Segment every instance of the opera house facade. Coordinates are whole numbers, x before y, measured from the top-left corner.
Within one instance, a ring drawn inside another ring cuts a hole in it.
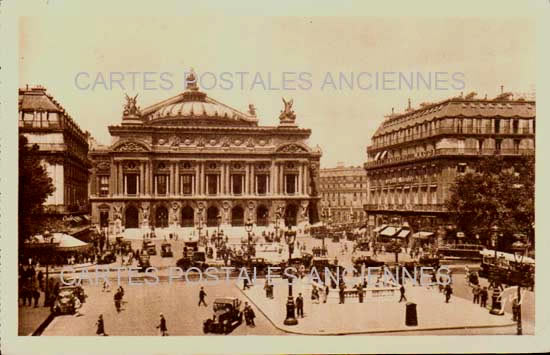
[[[297,127],[291,101],[284,101],[284,108],[281,112],[278,126],[260,126],[254,106],[250,105],[246,114],[206,96],[191,79],[187,89],[178,95],[143,109],[137,107],[136,98],[128,97],[120,125],[108,126],[112,139],[112,145],[91,147],[89,155],[92,165],[90,184],[90,198],[92,213],[92,223],[102,227],[117,225],[130,228],[192,227],[203,223],[208,226],[241,226],[250,221],[258,226],[267,226],[275,223],[277,211],[288,224],[299,226],[318,221],[318,185],[321,150],[306,145],[312,130]]]

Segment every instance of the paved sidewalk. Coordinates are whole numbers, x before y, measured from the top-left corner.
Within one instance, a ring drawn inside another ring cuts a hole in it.
[[[346,304],[337,304],[337,298],[329,297],[329,301],[325,304],[312,304],[308,285],[294,285],[294,298],[302,289],[304,300],[304,318],[299,318],[299,324],[294,326],[287,326],[283,324],[286,315],[285,306],[288,294],[287,284],[283,282],[275,284],[274,291],[274,299],[266,299],[263,287],[265,280],[258,279],[255,285],[248,290],[242,291],[255,306],[279,329],[291,333],[307,335],[328,335],[359,334],[385,332],[405,332],[423,330],[431,330],[500,327],[515,325],[510,315],[496,316],[466,300],[454,296],[447,305],[444,301],[444,295],[436,289],[427,289],[426,287],[406,286],[406,296],[409,302],[417,303],[418,326],[405,326],[405,302],[399,303],[395,297],[375,299],[366,299],[366,303],[359,303],[357,298],[353,299],[346,299]],[[335,294],[339,291],[331,289],[331,293]]]
[[[50,307],[43,307],[44,301],[44,294],[42,291],[40,297],[38,304],[40,306],[36,308],[33,306],[18,306],[18,335],[23,336],[31,335],[40,328],[41,325],[47,321],[51,313],[50,311]],[[34,299],[32,304],[34,305]]]

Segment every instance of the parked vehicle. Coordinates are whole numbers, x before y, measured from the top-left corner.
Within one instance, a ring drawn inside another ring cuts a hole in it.
[[[243,320],[243,312],[241,309],[242,302],[238,299],[233,297],[227,297],[223,298],[216,298],[213,304],[213,309],[214,313],[212,317],[203,322],[203,333],[221,333],[228,334],[237,326],[241,324]]]
[[[161,246],[161,257],[173,257],[173,253],[171,248],[171,244],[169,243],[163,243]]]
[[[157,255],[157,253],[156,248],[154,243],[148,240],[144,240],[142,244],[142,250],[147,252],[148,255]]]
[[[54,302],[54,313],[58,315],[61,314],[74,314],[76,311],[76,298],[80,303],[84,303],[87,296],[86,296],[82,287],[74,285],[76,286],[66,286],[60,287],[58,294]]]
[[[443,259],[459,259],[476,260],[480,260],[481,256],[480,251],[483,250],[483,246],[476,244],[454,244],[449,245],[445,245],[438,248],[437,251],[438,256]]]
[[[150,260],[150,255],[145,253],[144,251],[140,256],[139,254],[138,264],[139,272],[145,272],[148,267],[151,267]]]

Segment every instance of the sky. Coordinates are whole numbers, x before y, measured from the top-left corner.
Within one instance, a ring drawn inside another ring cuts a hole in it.
[[[176,95],[184,90],[183,75],[192,68],[201,76],[203,89],[212,98],[245,112],[250,104],[255,104],[260,125],[276,126],[283,103],[281,98],[292,99],[299,127],[313,129],[309,144],[323,148],[322,167],[334,167],[339,162],[355,166],[364,164],[371,136],[392,108],[398,113],[406,110],[410,98],[413,109],[423,102],[433,102],[474,91],[480,96],[494,97],[502,90],[522,93],[534,91],[536,55],[534,23],[526,18],[492,18],[300,17],[242,17],[217,15],[206,17],[22,17],[19,24],[19,86],[41,84],[66,109],[83,130],[88,130],[100,143],[109,144],[111,140],[107,126],[120,124],[125,96],[138,94],[138,105],[143,108]],[[398,88],[399,73],[408,80]],[[429,85],[417,82],[419,74]],[[122,84],[110,83],[110,76]],[[339,83],[339,76],[345,77],[348,81]],[[442,81],[435,83],[436,74]],[[380,78],[376,87],[376,72]]]

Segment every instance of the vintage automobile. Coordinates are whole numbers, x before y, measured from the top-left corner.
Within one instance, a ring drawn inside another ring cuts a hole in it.
[[[379,261],[374,259],[370,256],[360,256],[356,258],[352,258],[353,265],[356,270],[360,271],[362,267],[368,268],[381,267],[385,265],[384,261]]]
[[[188,251],[184,253],[183,257],[176,262],[176,266],[184,270],[194,267],[198,268],[202,271],[206,270],[209,266],[206,261],[206,253],[203,251]]]
[[[115,262],[116,262],[116,256],[113,252],[109,251],[105,251],[103,254],[98,256],[98,264],[109,264]]]
[[[161,246],[161,257],[173,257],[173,253],[172,251],[171,244],[169,243],[163,243]]]
[[[157,255],[157,253],[155,245],[153,242],[146,240],[142,242],[142,250],[147,252],[148,255]]]
[[[148,267],[151,267],[150,259],[150,255],[145,252],[142,252],[138,259],[138,264],[139,272],[145,272]]]
[[[242,302],[238,299],[233,297],[227,297],[223,298],[216,298],[213,304],[213,309],[214,313],[212,317],[203,322],[203,333],[221,333],[228,334],[237,326],[241,324],[243,320],[243,310],[241,310],[241,306]]]
[[[76,311],[76,298],[81,303],[85,302],[86,296],[81,286],[75,286],[66,286],[60,287],[58,294],[54,302],[53,310],[56,315],[65,314],[74,314]]]
[[[513,256],[508,253],[498,252],[498,256],[495,260],[493,251],[484,250],[481,252],[482,256],[482,260],[481,267],[479,271],[479,276],[487,278],[491,283],[505,285],[521,285],[519,286],[533,289],[535,281],[534,275],[535,265],[534,260],[530,259],[526,259],[522,265],[518,265]]]

